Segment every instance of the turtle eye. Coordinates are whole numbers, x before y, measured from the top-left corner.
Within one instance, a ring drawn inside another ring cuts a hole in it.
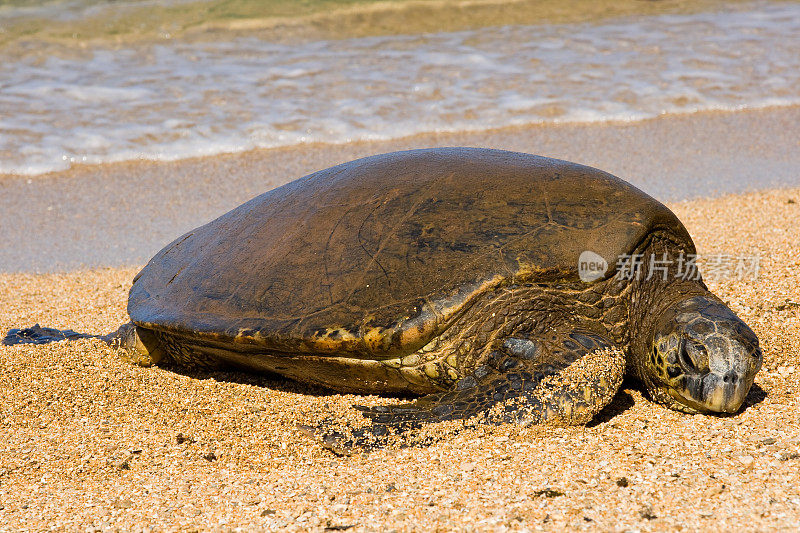
[[[679,347],[678,356],[680,365],[687,371],[695,371],[697,370],[693,360],[688,352],[688,342],[682,341]]]
[[[704,372],[708,371],[708,358],[706,346],[696,341],[688,340],[684,340],[681,344],[678,351],[680,365],[687,371],[696,372]]]

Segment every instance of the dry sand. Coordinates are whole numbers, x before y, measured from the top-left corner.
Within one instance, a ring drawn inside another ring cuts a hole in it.
[[[391,400],[332,394],[314,388],[236,373],[185,373],[175,369],[134,367],[124,362],[98,340],[85,340],[47,345],[0,346],[0,531],[37,530],[310,530],[320,531],[501,530],[795,530],[800,519],[800,408],[798,397],[800,312],[800,187],[672,204],[693,235],[701,253],[761,258],[758,277],[711,279],[710,286],[758,333],[766,361],[743,411],[730,417],[679,414],[649,402],[628,382],[610,407],[588,427],[559,429],[504,427],[468,431],[427,448],[392,449],[338,458],[295,429],[295,423],[331,409],[344,410],[352,403],[386,402]],[[125,321],[126,292],[136,268],[41,275],[0,273],[0,332],[37,322],[49,326],[103,334]]]

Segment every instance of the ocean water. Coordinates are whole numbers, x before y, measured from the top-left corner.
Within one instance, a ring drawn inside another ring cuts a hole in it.
[[[33,53],[0,61],[0,173],[35,175],[68,167],[74,163],[98,163],[136,159],[166,160],[316,142],[334,143],[403,137],[425,132],[474,131],[515,125],[643,120],[665,114],[800,105],[800,4],[759,2],[715,12],[629,17],[592,23],[493,27],[458,32],[359,38],[286,44],[244,36],[211,42],[164,41],[120,48],[98,47],[82,53],[43,58]],[[62,2],[61,16],[80,16],[88,8],[86,2]],[[0,13],[9,18],[34,8],[21,4]]]

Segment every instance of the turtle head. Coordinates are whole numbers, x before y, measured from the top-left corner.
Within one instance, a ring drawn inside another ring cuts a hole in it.
[[[653,318],[652,339],[649,344],[650,352],[643,357],[645,381],[654,399],[678,410],[689,412],[713,412],[734,413],[740,408],[762,363],[762,355],[757,338],[753,331],[723,303],[711,295],[695,295],[673,304]]]

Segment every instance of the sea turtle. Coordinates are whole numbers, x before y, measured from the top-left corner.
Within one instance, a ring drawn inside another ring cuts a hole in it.
[[[365,433],[380,435],[392,428],[475,417],[490,422],[585,424],[612,400],[627,370],[653,400],[684,412],[735,412],[740,408],[763,360],[756,335],[721,300],[709,292],[694,268],[695,247],[685,227],[668,208],[623,180],[591,167],[522,153],[476,148],[441,148],[397,152],[364,158],[314,173],[263,194],[179,238],[157,253],[134,279],[127,306],[132,323],[121,327],[114,341],[150,360],[211,367],[223,365],[273,373],[340,391],[424,395],[411,403],[362,410],[371,422]]]

